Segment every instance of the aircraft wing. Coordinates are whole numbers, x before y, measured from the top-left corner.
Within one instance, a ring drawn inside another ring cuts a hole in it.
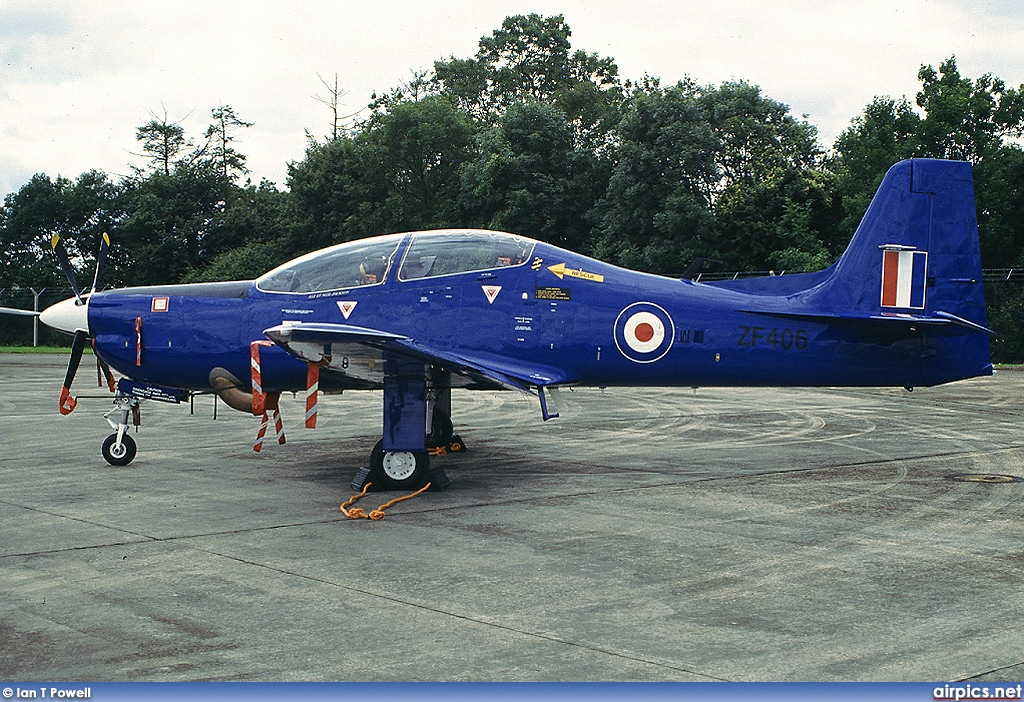
[[[377,386],[383,383],[386,353],[396,354],[446,368],[462,379],[461,383],[453,381],[453,385],[481,389],[517,389],[529,391],[534,388],[558,385],[572,381],[562,369],[481,351],[439,349],[405,336],[354,325],[326,323],[294,323],[270,328],[263,332],[271,341],[305,362],[319,363],[352,379]]]

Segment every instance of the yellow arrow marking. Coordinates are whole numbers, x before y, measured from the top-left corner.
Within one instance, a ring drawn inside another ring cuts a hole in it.
[[[577,269],[567,268],[565,263],[560,263],[554,265],[548,266],[548,270],[550,271],[560,279],[564,279],[565,276],[587,280],[594,282],[604,282],[604,275],[593,273]]]

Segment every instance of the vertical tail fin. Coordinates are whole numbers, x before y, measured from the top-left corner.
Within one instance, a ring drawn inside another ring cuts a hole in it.
[[[924,159],[914,159],[897,163],[886,174],[848,248],[833,268],[832,273],[820,292],[819,304],[829,300],[847,313],[878,314],[908,314],[943,317],[950,316],[984,327],[986,322],[981,263],[971,165],[965,162]]]
[[[906,327],[919,340],[920,383],[928,385],[992,373],[987,324],[971,164],[963,162],[913,158],[896,164],[887,173],[846,251],[808,297],[812,305],[841,318],[887,320]]]
[[[888,171],[843,256],[825,271],[720,283],[716,286],[751,295],[742,311],[808,320],[831,327],[821,341],[832,343],[834,353],[821,377],[840,384],[932,385],[992,373],[985,305],[972,173],[970,163],[927,159],[916,159],[899,162]],[[840,376],[828,374],[840,367]]]

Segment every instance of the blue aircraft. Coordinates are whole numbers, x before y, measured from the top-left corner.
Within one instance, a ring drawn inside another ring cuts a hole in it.
[[[414,489],[430,478],[430,456],[458,444],[451,417],[451,389],[515,389],[537,395],[543,420],[556,416],[558,388],[584,386],[929,386],[992,373],[971,169],[965,162],[917,159],[896,163],[885,177],[845,253],[830,268],[818,272],[704,283],[633,272],[518,235],[489,231],[453,229],[394,234],[339,244],[290,261],[253,281],[143,287],[96,291],[61,302],[41,313],[42,322],[76,336],[59,405],[64,414],[76,406],[69,387],[89,339],[114,393],[114,408],[106,416],[114,432],[103,444],[103,456],[110,464],[127,465],[137,448],[127,430],[144,399],[178,403],[197,393],[215,393],[231,407],[262,417],[264,430],[282,392],[307,392],[308,425],[315,423],[316,393],[358,389],[383,389],[382,437],[370,454],[370,479],[381,489]],[[115,385],[110,368],[123,376]]]

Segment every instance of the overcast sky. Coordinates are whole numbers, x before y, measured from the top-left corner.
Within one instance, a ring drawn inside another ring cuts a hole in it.
[[[961,74],[974,78],[990,72],[1016,87],[1024,82],[1024,4],[1015,0],[500,0],[331,2],[307,0],[170,0],[158,3],[141,0],[0,0],[0,197],[18,189],[35,173],[74,178],[88,169],[100,169],[115,177],[146,161],[137,156],[136,128],[155,116],[181,122],[189,137],[201,139],[213,108],[224,103],[255,125],[239,134],[238,149],[247,156],[253,182],[265,178],[285,187],[287,162],[302,160],[309,132],[321,138],[329,132],[331,113],[313,97],[327,94],[317,75],[332,79],[337,72],[345,109],[353,113],[368,104],[372,92],[387,92],[440,58],[473,56],[481,36],[492,34],[506,16],[520,14],[565,15],[573,47],[615,59],[623,78],[659,77],[666,86],[688,75],[705,85],[738,78],[761,86],[765,95],[789,105],[794,115],[807,115],[825,148],[876,95],[915,98],[918,68],[956,55]]]

